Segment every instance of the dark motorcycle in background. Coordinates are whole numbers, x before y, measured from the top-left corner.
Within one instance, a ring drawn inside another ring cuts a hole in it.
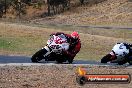
[[[115,44],[111,52],[103,57],[101,60],[101,63],[105,63],[109,62],[112,63],[116,63],[120,65],[122,65],[126,63],[132,64],[130,60],[127,59],[129,58],[125,57],[129,54],[130,50],[124,43],[118,43],[116,44]]]
[[[34,62],[38,62],[43,59],[46,61],[56,61],[58,63],[62,63],[68,61],[70,63],[72,63],[72,61],[64,58],[64,57],[62,53],[63,50],[68,50],[69,48],[69,43],[68,43],[66,38],[65,35],[62,34],[60,35],[55,36],[57,35],[53,35],[48,39],[47,44],[47,45],[38,51],[31,57],[31,61]]]

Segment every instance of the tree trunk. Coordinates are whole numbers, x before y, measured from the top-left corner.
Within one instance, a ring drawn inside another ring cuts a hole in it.
[[[48,17],[50,14],[50,7],[49,0],[47,0],[48,8]]]

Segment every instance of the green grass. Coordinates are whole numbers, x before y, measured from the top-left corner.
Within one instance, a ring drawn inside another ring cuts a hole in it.
[[[10,47],[10,43],[6,40],[2,38],[0,40],[0,49],[6,49]]]
[[[25,39],[23,41],[23,39],[9,38],[5,37],[7,38],[0,38],[0,49],[7,50],[14,51],[18,52],[16,51],[25,51],[25,49],[28,49],[24,46],[22,45],[26,42],[28,41],[24,41]]]
[[[11,54],[15,54],[16,53],[17,54],[18,53],[30,55],[32,51],[33,54],[33,51],[38,50],[36,49],[41,47],[40,46],[36,47],[34,47],[38,44],[40,44],[42,47],[42,44],[41,44],[43,40],[42,39],[41,37],[19,37],[15,38],[15,36],[11,38],[9,37],[0,38],[0,49],[4,51],[9,51],[13,53]]]

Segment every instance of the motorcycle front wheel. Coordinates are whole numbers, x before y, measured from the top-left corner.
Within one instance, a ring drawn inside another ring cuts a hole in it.
[[[113,56],[110,54],[108,54],[101,59],[101,63],[106,63],[112,60],[110,58]]]
[[[31,57],[31,61],[35,63],[39,62],[40,60],[44,59],[44,58],[43,54],[44,55],[48,52],[45,48],[43,49],[42,49],[38,51]]]

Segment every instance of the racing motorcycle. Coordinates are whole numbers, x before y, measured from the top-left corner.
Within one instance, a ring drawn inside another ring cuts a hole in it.
[[[122,65],[128,62],[130,64],[131,64],[129,60],[128,60],[126,56],[129,54],[129,47],[127,46],[123,43],[118,43],[113,46],[115,47],[113,47],[111,52],[103,57],[101,60],[101,63],[108,63],[106,62],[115,63],[119,63],[117,64]]]
[[[31,58],[31,61],[34,62],[38,62],[43,59],[46,61],[56,61],[58,63],[62,63],[68,61],[69,63],[73,63],[72,62],[64,57],[62,52],[64,51],[62,50],[68,50],[69,48],[69,43],[68,43],[66,38],[65,35],[61,34],[59,35],[51,35],[47,42],[46,46],[41,49],[34,54]]]

